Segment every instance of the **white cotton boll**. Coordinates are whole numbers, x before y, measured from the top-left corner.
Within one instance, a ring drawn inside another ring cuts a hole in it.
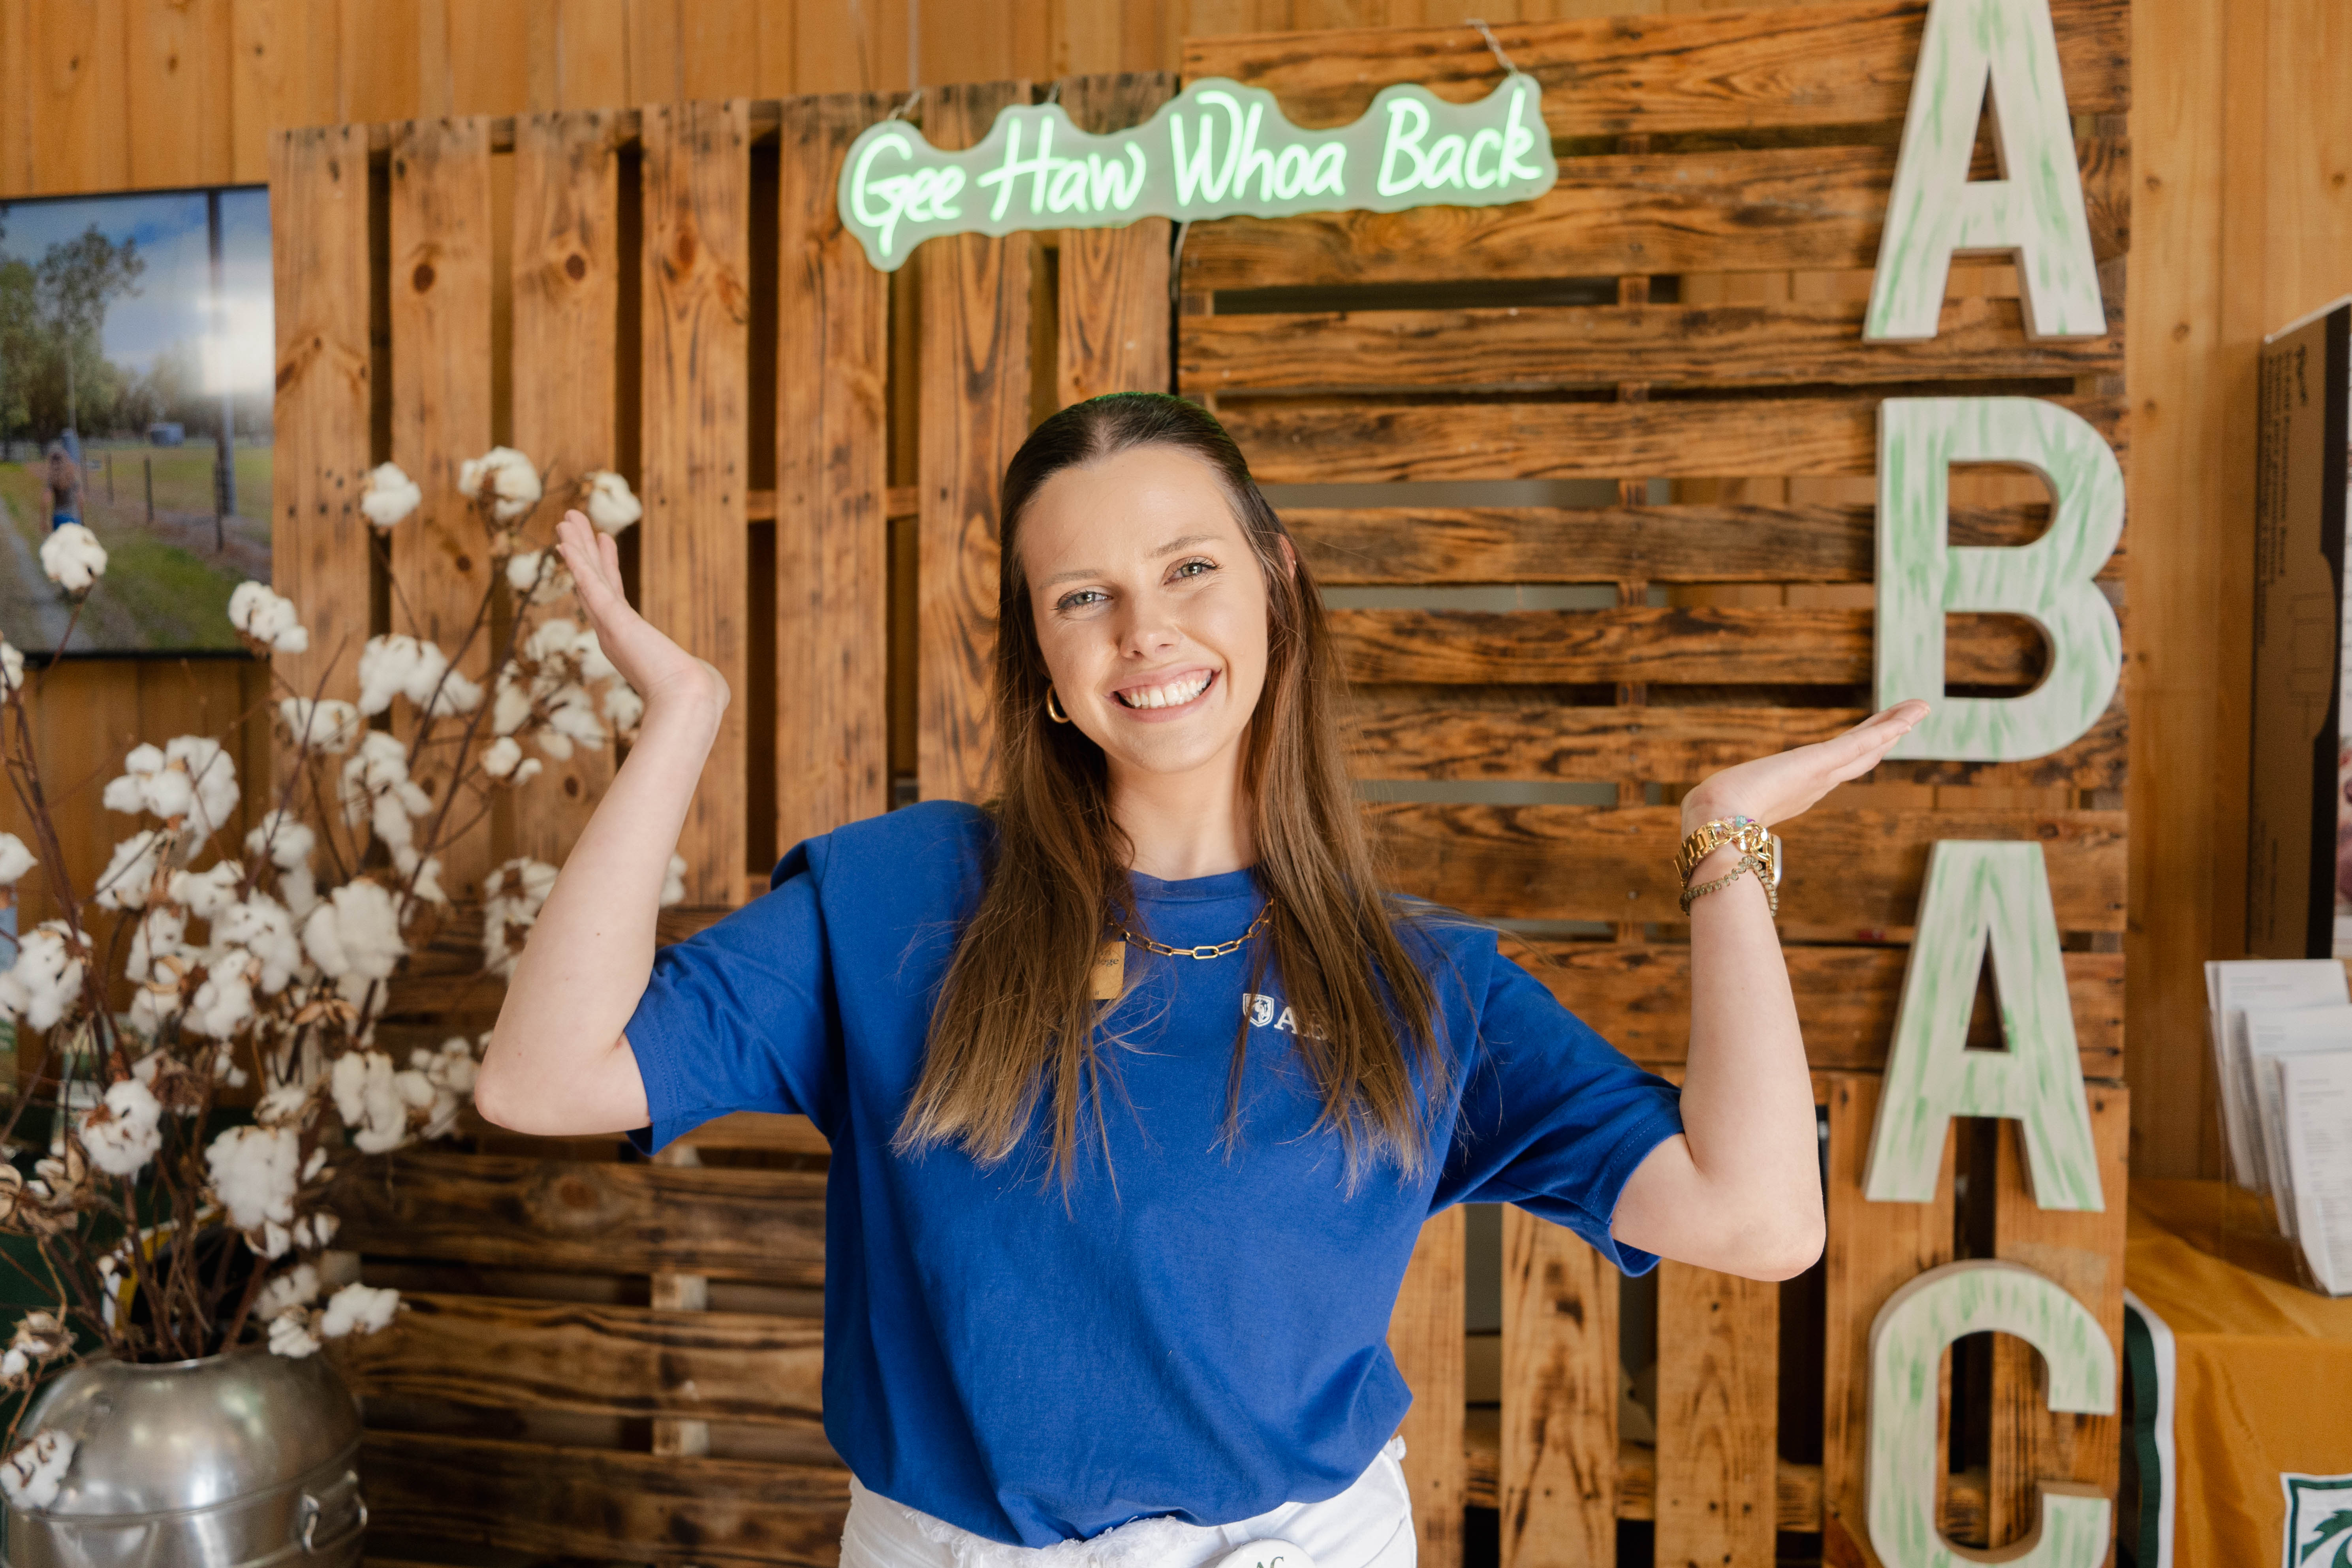
[[[311,1246],[321,1250],[330,1245],[340,1226],[339,1216],[331,1211],[318,1210],[310,1218]]]
[[[230,949],[215,957],[193,999],[183,1025],[192,1032],[212,1038],[228,1039],[255,1015],[251,984],[259,963],[242,949]]]
[[[280,872],[279,885],[284,905],[292,921],[299,924],[317,906],[318,899],[313,874],[307,865]]]
[[[514,677],[515,666],[510,663],[500,673],[497,680],[492,710],[492,732],[500,737],[510,735],[529,720],[531,707],[530,689]]]
[[[617,670],[602,648],[600,640],[593,630],[583,632],[575,643],[574,653],[578,660],[579,677],[583,681],[593,682],[617,677]]]
[[[370,637],[363,646],[357,668],[362,690],[357,704],[360,713],[371,715],[387,710],[394,697],[420,689],[427,693],[447,661],[437,646],[406,635],[388,634]]]
[[[517,596],[518,607],[551,603],[575,593],[576,584],[559,554],[551,551],[520,552],[509,559],[507,569],[508,584]]]
[[[452,668],[440,678],[436,686],[425,694],[431,705],[426,710],[429,716],[444,716],[470,712],[480,705],[483,694],[478,683]]]
[[[517,785],[527,783],[543,770],[543,763],[539,758],[528,758],[518,763],[510,782]]]
[[[412,1064],[422,1070],[437,1085],[457,1093],[470,1093],[477,1078],[479,1066],[473,1043],[460,1035],[446,1039],[436,1050],[431,1051],[419,1047],[412,1055]]]
[[[606,734],[595,716],[593,701],[584,688],[575,682],[561,688],[551,700],[545,728],[536,738],[541,750],[560,760],[570,757],[573,742],[599,748],[605,743]]]
[[[246,837],[245,844],[249,852],[266,852],[271,864],[283,871],[305,865],[316,847],[315,830],[284,808],[272,808]]]
[[[126,1178],[134,1174],[156,1154],[161,1145],[160,1121],[162,1107],[147,1084],[133,1077],[110,1084],[100,1102],[82,1114],[79,1130],[84,1147],[93,1163],[110,1174]]]
[[[511,774],[521,759],[520,748],[510,735],[500,735],[482,752],[481,763],[484,772],[493,777],[505,778]]]
[[[74,595],[87,593],[105,572],[109,554],[92,531],[82,523],[75,522],[58,525],[42,543],[39,552],[43,570],[49,578]]]
[[[644,509],[623,476],[606,469],[587,473],[583,483],[583,508],[593,524],[602,531],[615,535],[641,519]]]
[[[156,978],[154,972],[158,959],[184,957],[188,951],[184,937],[188,916],[184,910],[160,904],[143,913],[134,929],[130,954],[125,968],[125,978],[138,984],[146,984]]]
[[[541,622],[525,640],[521,651],[523,657],[534,664],[572,655],[583,634],[581,625],[568,617],[551,616]]]
[[[197,834],[207,837],[230,824],[242,800],[232,757],[217,741],[206,736],[184,735],[167,742],[165,750],[169,764],[165,772],[180,771],[191,781],[194,792],[196,811],[191,824]]]
[[[299,746],[306,740],[313,750],[331,754],[346,752],[363,731],[362,716],[355,705],[343,700],[289,697],[278,702],[279,721],[289,742]]]
[[[255,1114],[257,1123],[265,1127],[296,1128],[303,1121],[311,1100],[311,1087],[299,1082],[275,1086],[265,1092],[257,1105]],[[307,1168],[303,1179],[310,1179]]]
[[[0,637],[0,689],[11,693],[23,685],[24,655],[21,651]]]
[[[7,833],[0,833],[0,887],[15,887],[28,871],[38,862],[16,836]]]
[[[320,1347],[320,1342],[310,1331],[309,1311],[298,1311],[270,1319],[268,1347],[271,1352],[290,1359],[301,1359],[315,1353]]]
[[[399,1291],[390,1288],[373,1288],[355,1281],[341,1288],[328,1300],[319,1331],[323,1338],[339,1338],[356,1332],[373,1332],[388,1326],[399,1306]]]
[[[359,504],[362,512],[378,531],[387,531],[415,510],[422,504],[422,489],[395,464],[387,461],[372,470],[364,483]]]
[[[627,734],[635,731],[643,719],[644,704],[642,697],[623,680],[616,678],[605,689],[603,703],[604,713],[617,732]]]
[[[79,996],[90,942],[87,933],[73,932],[61,919],[45,921],[20,939],[15,963],[0,979],[0,1011],[17,1017],[32,1029],[47,1029],[58,1022]],[[79,952],[68,941],[69,933],[79,938]]]
[[[541,497],[541,481],[527,456],[509,447],[495,447],[482,457],[462,462],[458,480],[459,490],[470,499],[481,499],[486,488],[494,500],[493,514],[499,521],[511,521],[528,513]]]
[[[667,907],[683,901],[686,895],[685,873],[688,868],[688,861],[682,854],[673,853],[667,868],[663,888],[658,901],[659,906]]]
[[[274,1320],[289,1311],[301,1310],[315,1300],[321,1284],[315,1264],[306,1261],[268,1279],[256,1300],[252,1310],[253,1316],[264,1321]]]
[[[406,817],[422,816],[433,808],[432,797],[410,779],[405,745],[388,732],[372,730],[342,768],[338,788],[348,821],[354,823],[367,817],[375,835],[392,847],[407,844],[414,835]]]
[[[124,773],[109,782],[102,792],[101,802],[106,809],[128,815],[140,815],[148,810],[149,781],[165,766],[164,752],[152,743],[141,743],[124,756]]]
[[[281,1226],[291,1222],[300,1155],[299,1134],[290,1128],[235,1127],[223,1131],[207,1148],[206,1157],[215,1194],[229,1213],[230,1222],[236,1229],[250,1231],[272,1224]]]
[[[275,1259],[287,1254],[293,1245],[293,1233],[290,1226],[272,1221],[265,1223],[261,1228],[263,1238],[261,1245],[257,1249],[264,1258]],[[253,1244],[248,1237],[248,1247]]]
[[[438,905],[446,905],[450,901],[440,882],[442,862],[439,857],[425,858],[419,868],[419,852],[411,845],[403,844],[395,849],[394,858],[396,869],[404,877],[415,874],[410,891],[413,897]]]
[[[0,1381],[12,1384],[25,1377],[30,1367],[30,1359],[25,1352],[12,1347],[0,1353]]]
[[[55,1500],[76,1451],[76,1440],[59,1430],[45,1430],[0,1462],[0,1490],[11,1506],[22,1510],[43,1509]]]
[[[299,615],[292,601],[276,594],[266,583],[249,581],[237,584],[229,599],[228,615],[233,626],[247,637],[278,652],[299,653],[309,649],[309,633],[299,623]]]
[[[266,893],[255,891],[245,900],[231,903],[212,919],[213,946],[216,949],[237,947],[253,956],[258,970],[254,977],[264,994],[274,994],[282,990],[300,967],[302,956],[291,913]]]
[[[395,1072],[393,1076],[394,1089],[411,1109],[423,1110],[432,1105],[436,1088],[424,1072],[412,1068]]]
[[[406,950],[399,933],[392,895],[388,889],[373,880],[359,879],[335,889],[312,912],[301,929],[302,948],[322,973],[340,981],[349,979],[362,982],[387,979]]]
[[[98,880],[94,900],[100,907],[111,910],[135,910],[146,908],[160,855],[168,837],[163,829],[145,830],[116,845],[107,868]]]
[[[239,862],[222,860],[202,873],[174,871],[166,885],[172,901],[184,905],[193,915],[211,921],[235,903],[244,869]]]
[[[352,1135],[353,1146],[362,1153],[386,1152],[409,1142],[409,1106],[389,1056],[374,1051],[350,1051],[336,1060],[329,1086],[339,1113]]]

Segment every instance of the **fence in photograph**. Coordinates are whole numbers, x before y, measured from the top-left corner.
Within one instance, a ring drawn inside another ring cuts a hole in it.
[[[835,176],[851,139],[899,104],[866,95],[294,131],[272,148],[279,347],[275,584],[304,608],[314,651],[277,661],[307,691],[341,643],[411,626],[453,647],[492,565],[450,497],[449,465],[505,438],[551,469],[551,496],[593,467],[621,467],[646,502],[625,548],[639,605],[737,691],[686,827],[688,907],[664,913],[666,941],[760,893],[781,848],[888,805],[894,770],[930,798],[986,792],[997,475],[1039,416],[1097,391],[1171,386],[1217,408],[1327,586],[1358,696],[1367,806],[1406,889],[1497,921],[1568,1005],[1642,1062],[1680,1072],[1689,962],[1672,869],[1676,789],[1732,761],[1835,732],[1869,704],[1876,402],[1921,391],[2054,397],[2125,449],[2120,268],[2128,232],[2126,0],[2055,0],[2057,34],[2110,319],[2105,340],[2030,341],[2008,268],[1958,266],[1935,340],[1864,344],[1860,325],[1926,5],[1864,0],[1794,9],[1496,26],[1497,45],[1544,85],[1559,183],[1526,205],[931,240],[899,275],[876,272],[835,217]],[[2061,1281],[2119,1344],[2124,1171],[2125,717],[2123,699],[2065,751],[2027,763],[1892,763],[1789,826],[1780,914],[1823,1118],[1831,1228],[1823,1264],[1782,1286],[1664,1264],[1631,1365],[1626,1288],[1569,1231],[1505,1210],[1500,1335],[1468,1333],[1463,1212],[1430,1223],[1397,1308],[1391,1341],[1417,1397],[1404,1430],[1425,1563],[1460,1563],[1465,1505],[1497,1509],[1505,1564],[1764,1563],[1806,1549],[1831,1563],[1874,1563],[1862,1514],[1868,1333],[1893,1289],[1956,1256],[2012,1258]],[[478,1127],[469,1149],[352,1163],[338,1205],[368,1279],[402,1287],[413,1310],[346,1358],[368,1412],[366,1469],[379,1554],[425,1563],[500,1552],[642,1562],[832,1563],[847,1486],[818,1426],[824,1144],[803,1121],[739,1116],[643,1163],[609,1140],[527,1141]],[[1860,1177],[1930,844],[1944,837],[2033,840],[2046,856],[2099,1154],[2104,1213],[2042,1211],[2027,1192],[2013,1123],[1959,1123],[1932,1204],[1865,1203]],[[2116,1418],[2050,1414],[2042,1366],[2022,1341],[1984,1335],[1954,1347],[1940,1515],[1954,1542],[1999,1546],[2033,1528],[2039,1483],[2116,1486]],[[1344,124],[1390,81],[1470,99],[1500,76],[1478,32],[1450,27],[1195,39],[1184,69],[1269,88],[1299,125]],[[444,862],[461,900],[507,856],[559,859],[597,801],[610,762],[586,753],[548,768]],[[468,931],[453,924],[395,991],[393,1044],[488,1026],[499,1000]],[[1947,658],[1952,690],[1998,696],[2032,686],[2045,651],[2021,620],[1953,616]],[[1954,479],[1954,543],[2021,543],[2048,520],[2039,483],[1965,470]],[[420,479],[428,505],[391,536],[405,603],[386,605],[357,489],[384,458]],[[934,144],[961,148],[1047,84],[1013,81],[927,89],[916,112]],[[1104,131],[1144,121],[1177,81],[1128,75],[1054,83],[1080,124]]]

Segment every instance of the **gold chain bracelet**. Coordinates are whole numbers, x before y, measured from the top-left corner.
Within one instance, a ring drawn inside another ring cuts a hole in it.
[[[1728,888],[1752,870],[1766,893],[1769,912],[1777,918],[1778,897],[1776,882],[1768,876],[1768,868],[1764,861],[1752,853],[1743,853],[1736,867],[1727,875],[1685,889],[1680,897],[1681,910],[1686,916],[1696,900],[1709,893]]]

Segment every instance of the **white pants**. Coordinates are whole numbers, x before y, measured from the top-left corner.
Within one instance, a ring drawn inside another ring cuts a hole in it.
[[[1034,1549],[995,1542],[875,1493],[851,1478],[851,1505],[842,1542],[840,1568],[1211,1568],[1237,1547],[1272,1537],[1302,1548],[1316,1568],[1414,1568],[1417,1549],[1409,1492],[1400,1464],[1405,1447],[1401,1436],[1391,1439],[1360,1478],[1340,1494],[1315,1503],[1289,1502],[1250,1519],[1218,1526],[1200,1526],[1164,1517],[1138,1520],[1087,1539]]]

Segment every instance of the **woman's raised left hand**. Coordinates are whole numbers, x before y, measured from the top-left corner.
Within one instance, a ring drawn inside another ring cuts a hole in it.
[[[1769,826],[1802,814],[1835,786],[1873,770],[1895,742],[1927,714],[1929,704],[1915,698],[1896,704],[1832,739],[1746,762],[1707,776],[1683,800],[1682,814],[1685,835],[1706,821],[1738,816],[1754,818]]]

